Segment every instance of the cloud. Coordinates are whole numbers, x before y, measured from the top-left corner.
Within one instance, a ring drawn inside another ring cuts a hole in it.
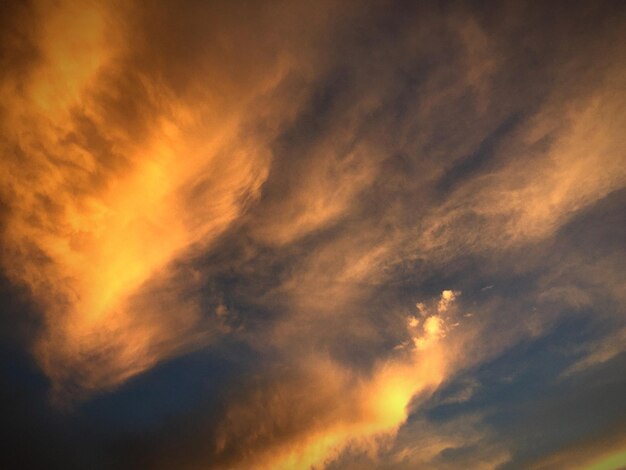
[[[617,7],[501,4],[482,9],[472,6],[395,3],[348,5],[341,2],[277,2],[248,5],[229,2],[124,4],[43,1],[9,8],[10,19],[0,33],[4,74],[0,86],[2,268],[10,282],[27,289],[43,322],[30,350],[51,384],[57,403],[122,396],[142,374],[145,380],[177,356],[197,354],[247,363],[225,384],[205,370],[193,372],[219,390],[187,414],[163,419],[121,455],[143,467],[278,468],[456,466],[514,465],[527,458],[512,439],[496,444],[497,426],[486,426],[489,413],[468,413],[442,424],[421,413],[433,403],[456,410],[471,406],[489,388],[473,376],[514,351],[554,335],[564,358],[553,373],[595,370],[618,357],[623,328],[622,237],[608,232],[619,227],[625,174],[623,25]],[[559,343],[558,332],[571,320],[590,320],[581,348]],[[471,385],[446,400],[435,395],[460,377]],[[532,365],[499,374],[497,382],[516,382]]]
[[[427,219],[418,249],[427,253],[436,250],[455,255],[460,247],[477,250],[490,249],[495,246],[506,247],[540,240],[551,235],[575,213],[623,186],[625,179],[622,150],[624,143],[619,130],[621,117],[615,97],[615,84],[621,80],[622,70],[616,66],[590,95],[580,97],[562,109],[563,123],[558,130],[547,126],[554,126],[555,104],[548,102],[545,108],[531,120],[529,126],[507,145],[503,144],[499,152],[509,155],[502,167],[468,180],[454,192],[446,203]],[[548,140],[547,149],[542,149],[539,143]]]
[[[231,80],[228,62],[209,74],[207,68],[225,52],[212,37],[188,61],[207,71],[173,84],[169,62],[163,70],[160,61],[173,59],[146,44],[157,31],[129,29],[139,18],[105,4],[65,2],[56,7],[44,2],[35,4],[37,15],[24,21],[23,29],[28,31],[31,20],[40,26],[31,41],[37,46],[39,61],[33,65],[17,94],[18,78],[10,75],[4,82],[5,109],[2,127],[4,139],[3,199],[9,208],[5,222],[3,264],[13,280],[27,284],[44,310],[48,327],[35,352],[55,384],[63,389],[71,382],[78,392],[112,387],[170,355],[199,336],[211,337],[212,326],[206,324],[190,298],[179,306],[144,296],[139,309],[132,297],[154,279],[176,278],[167,273],[173,260],[202,251],[230,226],[257,196],[268,174],[271,156],[267,145],[273,134],[272,124],[288,118],[293,103],[283,102],[272,110],[262,101],[279,89],[291,66],[288,58],[273,60],[272,65],[238,64],[257,71],[254,83],[245,78]],[[217,31],[236,43],[247,32],[245,28]],[[176,328],[168,319],[165,309],[177,311]],[[267,130],[251,129],[258,118],[268,123]],[[137,54],[152,62],[129,66]],[[152,13],[158,18],[166,7],[156,6]],[[119,27],[107,28],[112,20]],[[163,80],[153,79],[162,72]]]
[[[326,354],[305,348],[290,360],[279,365],[270,365],[259,374],[239,382],[216,414],[211,416],[209,425],[197,424],[191,428],[210,429],[210,433],[192,437],[203,441],[206,445],[192,445],[181,455],[179,446],[189,446],[188,437],[164,441],[173,447],[164,446],[162,451],[153,456],[156,468],[167,468],[175,464],[190,467],[209,464],[215,468],[248,468],[252,465],[259,468],[323,468],[346,453],[364,452],[374,460],[380,451],[388,447],[393,437],[408,417],[410,410],[427,398],[456,365],[454,361],[454,334],[444,338],[439,330],[435,332],[428,328],[418,331],[410,327],[403,334],[408,347],[390,352],[387,358],[376,361],[369,370],[360,370]],[[417,341],[416,334],[425,340],[417,348],[410,340]],[[440,319],[440,329],[448,328]]]
[[[616,429],[607,430],[606,434],[578,442],[574,445],[534,462],[530,463],[529,468],[535,469],[560,468],[620,468],[626,461],[626,456],[623,449],[626,444],[626,437],[623,429],[619,427]]]
[[[469,466],[473,468],[496,468],[510,458],[508,452],[492,440],[491,431],[485,428],[482,417],[469,415],[443,423],[433,423],[425,419],[415,420],[408,425],[403,435],[399,437],[394,447],[388,454],[386,468],[419,468],[424,467],[441,469],[454,468],[460,465]]]
[[[601,338],[601,340],[594,342],[589,342],[583,346],[584,350],[583,357],[567,368],[563,373],[565,377],[606,362],[624,352],[626,339],[626,329],[622,328]]]

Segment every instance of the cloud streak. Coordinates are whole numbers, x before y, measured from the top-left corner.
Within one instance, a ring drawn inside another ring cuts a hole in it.
[[[30,39],[41,57],[19,84],[10,75],[4,83],[5,109],[2,134],[6,137],[3,188],[7,209],[3,263],[14,280],[27,283],[47,314],[48,328],[35,353],[55,383],[61,387],[70,382],[78,389],[95,390],[114,386],[168,356],[187,343],[210,337],[212,327],[202,320],[191,299],[177,307],[169,299],[167,309],[176,309],[176,320],[166,319],[174,314],[163,312],[162,299],[151,305],[145,296],[138,307],[132,297],[156,277],[167,277],[171,261],[204,249],[230,226],[257,195],[268,174],[270,159],[266,141],[272,137],[271,122],[284,119],[290,105],[262,109],[270,130],[254,130],[242,109],[252,110],[279,86],[288,66],[277,64],[257,77],[252,88],[245,80],[227,85],[230,90],[212,90],[211,83],[227,80],[227,76],[200,77],[179,90],[150,77],[156,64],[130,70],[126,64],[138,52],[125,46],[151,37],[134,37],[129,28],[108,29],[111,20],[123,25],[130,23],[111,6],[95,2],[87,6],[68,1],[56,8],[45,2],[33,6],[38,33]],[[211,67],[211,43],[207,55],[197,59],[198,67]]]
[[[513,383],[527,391],[526,370],[555,364],[540,381],[547,391],[613,364],[622,354],[625,257],[619,215],[626,183],[624,20],[622,9],[610,5],[565,7],[507,2],[483,9],[471,5],[388,2],[348,5],[340,2],[200,3],[66,1],[9,6],[2,35],[0,139],[1,267],[13,287],[26,288],[42,322],[28,350],[49,382],[54,403],[83,410],[122,395],[189,357],[227,358],[236,366],[226,381],[205,370],[192,373],[215,389],[178,416],[158,417],[158,424],[114,457],[115,463],[158,468],[395,468],[514,467],[521,462],[564,466],[573,457],[566,444],[545,438],[553,447],[534,454],[516,440],[495,438],[509,429],[496,418],[508,408],[492,395],[493,411],[480,400]],[[553,334],[555,347],[536,363],[486,374],[524,349],[540,348]],[[616,445],[600,449],[588,435],[575,435],[594,459],[622,450],[617,426],[606,439]],[[570,339],[570,321],[582,335]],[[589,430],[605,426],[590,419]]]

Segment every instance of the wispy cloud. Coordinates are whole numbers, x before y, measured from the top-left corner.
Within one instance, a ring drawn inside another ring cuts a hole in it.
[[[481,469],[533,461],[539,466],[572,461],[569,447],[528,455],[508,437],[498,444],[494,411],[476,405],[490,390],[477,376],[503,358],[581,321],[580,344],[559,344],[544,363],[558,362],[552,375],[566,381],[611,363],[623,353],[624,253],[619,230],[626,176],[624,14],[615,6],[567,7],[506,2],[484,10],[468,6],[399,3],[275,2],[260,4],[37,1],[7,9],[8,21],[0,18],[0,67],[7,70],[0,79],[0,166],[1,266],[10,283],[27,288],[43,320],[30,352],[50,382],[57,403],[74,403],[107,393],[122,393],[129,382],[186,353],[243,355],[254,374],[215,385],[221,395],[205,410],[169,420],[128,454],[155,467],[276,468],[342,467],[451,468],[460,463]],[[585,445],[590,461],[621,450],[620,432],[610,432],[614,446]],[[529,364],[499,374],[496,385],[523,380]],[[438,407],[462,412],[446,421],[423,413]],[[436,394],[459,381],[465,385],[446,399]],[[557,379],[541,384],[547,388],[560,386]]]

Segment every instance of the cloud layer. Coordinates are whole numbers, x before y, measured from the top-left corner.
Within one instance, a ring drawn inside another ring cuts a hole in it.
[[[538,5],[515,2],[473,5],[396,2],[276,2],[253,4],[226,2],[77,2],[69,1],[4,5],[1,39],[0,176],[1,264],[8,287],[6,298],[23,298],[38,326],[18,340],[47,382],[43,415],[63,412],[71,426],[106,427],[89,407],[112,407],[111,416],[124,415],[114,404],[143,383],[154,383],[155,398],[189,368],[193,390],[178,389],[168,400],[182,404],[168,415],[152,409],[149,426],[91,440],[115,467],[180,468],[567,468],[573,461],[593,464],[623,457],[623,413],[613,419],[611,405],[579,421],[562,440],[550,431],[566,420],[551,396],[569,383],[572,403],[598,405],[602,391],[617,397],[625,384],[613,375],[624,355],[624,210],[626,177],[626,97],[625,14],[618,2]],[[524,389],[549,411],[540,427],[524,421],[528,404],[517,392]],[[229,374],[185,363],[200,357],[228,366]],[[513,437],[518,430],[530,437],[522,443]],[[497,397],[512,397],[514,411]],[[590,376],[597,389],[580,386]]]

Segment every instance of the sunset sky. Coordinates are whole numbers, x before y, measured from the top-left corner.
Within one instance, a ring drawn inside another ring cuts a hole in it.
[[[261,470],[560,469],[612,470],[626,467],[626,3],[622,1],[351,1],[7,0],[0,5],[0,469],[257,469]]]

